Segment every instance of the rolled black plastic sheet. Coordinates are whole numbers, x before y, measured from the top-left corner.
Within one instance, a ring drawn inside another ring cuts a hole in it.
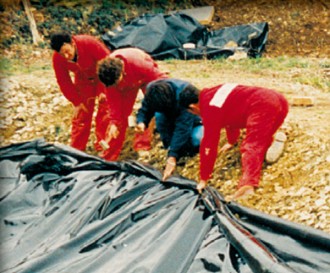
[[[102,35],[102,39],[107,46],[112,50],[129,47],[137,47],[149,53],[155,60],[174,59],[180,59],[184,60],[195,59],[212,59],[220,57],[226,58],[234,54],[237,50],[246,52],[249,57],[260,57],[265,49],[269,30],[268,23],[262,22],[223,28],[218,30],[210,31],[191,16],[178,12],[173,14],[148,14],[140,16],[124,24],[121,28]],[[194,44],[194,48],[185,48],[184,45],[189,43]],[[228,44],[232,44],[231,48]]]
[[[235,203],[226,203],[221,195],[214,189],[210,187],[201,195],[196,192],[196,182],[180,177],[171,177],[168,182],[161,182],[161,173],[149,166],[134,162],[107,162],[66,146],[49,144],[42,140],[36,140],[0,148],[1,192],[0,202],[1,218],[1,272],[101,272],[122,273],[145,272],[161,273],[232,272],[307,272],[329,272],[330,264],[330,239],[328,234],[312,228],[296,224],[243,207]]]

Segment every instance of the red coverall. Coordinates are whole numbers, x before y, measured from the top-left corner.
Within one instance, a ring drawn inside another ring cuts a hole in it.
[[[204,89],[200,94],[199,105],[200,103],[200,111],[204,126],[204,136],[201,143],[200,150],[200,176],[202,180],[208,180],[211,176],[216,159],[221,129],[225,127],[228,141],[231,145],[236,143],[240,134],[240,129],[246,128],[246,136],[240,147],[242,167],[242,176],[237,187],[239,188],[245,185],[251,185],[255,187],[259,186],[260,175],[265,154],[273,140],[273,136],[284,120],[288,112],[288,103],[282,94],[272,90],[258,87],[252,87],[240,85],[226,84]]]
[[[117,85],[108,87],[106,92],[108,101],[110,106],[110,124],[114,124],[118,127],[119,135],[116,139],[112,139],[109,143],[110,148],[104,152],[102,156],[107,160],[117,160],[123,145],[128,124],[128,118],[132,111],[139,90],[140,88],[145,95],[147,83],[157,79],[167,78],[166,73],[161,72],[156,62],[148,54],[137,48],[125,48],[113,51],[110,55],[111,56],[119,58],[124,62],[124,69],[123,78]],[[135,134],[135,138],[133,148],[136,150],[148,150],[152,147],[150,146],[151,138],[151,133],[148,129],[142,134]]]
[[[110,50],[101,42],[92,36],[86,35],[71,36],[75,43],[78,57],[76,62],[69,61],[60,55],[58,52],[54,51],[53,58],[53,66],[60,89],[64,96],[75,106],[78,106],[81,102],[87,107],[88,113],[82,110],[72,119],[71,146],[80,150],[85,150],[90,133],[96,96],[105,92],[105,86],[99,80],[96,71],[96,65],[98,61],[110,54]],[[95,146],[96,150],[102,150],[98,143],[100,140],[104,139],[109,120],[109,116],[108,105],[105,96],[103,100],[99,100],[99,106],[96,118],[96,141]],[[71,79],[70,72],[74,73],[74,81]]]

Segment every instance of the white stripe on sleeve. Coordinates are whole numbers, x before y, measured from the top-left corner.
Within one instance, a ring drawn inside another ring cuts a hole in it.
[[[221,108],[226,100],[229,94],[235,89],[238,84],[234,83],[225,83],[227,84],[223,84],[215,93],[209,105],[214,106]]]

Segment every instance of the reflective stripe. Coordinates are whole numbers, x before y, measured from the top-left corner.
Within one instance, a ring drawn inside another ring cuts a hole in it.
[[[223,85],[215,92],[215,93],[209,105],[215,106],[221,108],[226,100],[229,94],[236,88],[238,84],[232,83],[227,83]]]

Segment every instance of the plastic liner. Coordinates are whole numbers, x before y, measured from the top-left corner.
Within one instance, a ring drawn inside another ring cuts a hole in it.
[[[1,272],[99,272],[124,273],[151,272],[155,273],[206,272],[284,272],[328,273],[330,268],[330,235],[321,231],[296,224],[243,207],[235,203],[226,203],[223,198],[215,189],[208,187],[202,196],[196,192],[196,182],[180,177],[172,176],[168,182],[161,182],[161,173],[149,166],[134,162],[107,162],[66,146],[49,144],[41,139],[0,148],[1,192],[0,202],[1,218]]]
[[[211,59],[221,57],[225,58],[232,55],[237,51],[245,51],[249,57],[260,57],[265,49],[268,36],[268,23],[264,22],[228,27],[218,30],[210,31],[191,16],[179,12],[170,15],[158,14],[148,14],[140,16],[124,24],[121,28],[109,33],[102,34],[102,39],[111,50],[128,47],[137,47],[149,53],[155,60],[174,59],[181,59],[185,60],[192,59]],[[185,48],[183,45],[189,43],[194,44],[194,48]]]

